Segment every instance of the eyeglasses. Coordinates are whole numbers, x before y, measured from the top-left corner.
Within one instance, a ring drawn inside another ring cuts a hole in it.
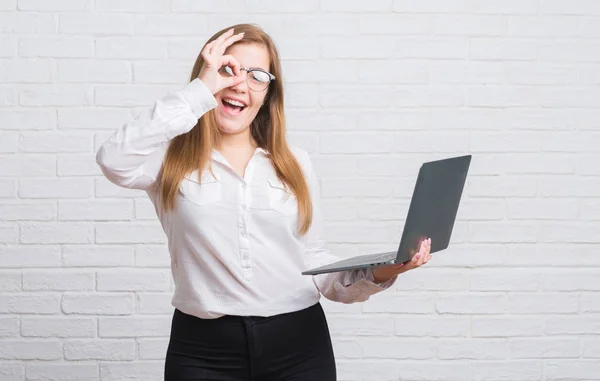
[[[250,89],[254,91],[264,91],[275,78],[274,75],[262,69],[258,68],[247,68],[241,67],[240,70],[245,70],[248,74],[246,81]],[[221,75],[229,77],[234,76],[233,69],[227,65],[222,67],[219,71]]]

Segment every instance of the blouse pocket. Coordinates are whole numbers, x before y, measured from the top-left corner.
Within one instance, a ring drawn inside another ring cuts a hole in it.
[[[289,216],[294,215],[298,213],[298,206],[296,197],[292,192],[286,189],[283,182],[277,178],[275,179],[270,178],[268,181],[268,196],[270,208],[284,215]]]
[[[196,173],[193,173],[192,175],[183,179],[180,189],[182,194],[185,199],[197,205],[204,206],[214,204],[220,201],[222,196],[221,183],[215,178],[209,175],[203,175],[200,184],[197,180]]]

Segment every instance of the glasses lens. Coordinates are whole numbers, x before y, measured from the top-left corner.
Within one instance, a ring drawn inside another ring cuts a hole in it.
[[[250,88],[257,91],[261,91],[267,88],[271,81],[270,75],[264,71],[258,70],[252,70],[248,76],[248,83]]]

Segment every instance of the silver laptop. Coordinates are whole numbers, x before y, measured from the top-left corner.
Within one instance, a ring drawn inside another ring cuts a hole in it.
[[[393,252],[373,254],[358,256],[302,272],[305,276],[318,274],[409,262],[418,251],[422,241],[431,237],[431,254],[448,248],[471,160],[471,155],[465,155],[423,163],[419,170],[398,250]]]

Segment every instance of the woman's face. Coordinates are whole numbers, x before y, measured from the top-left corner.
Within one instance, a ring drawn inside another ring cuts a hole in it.
[[[268,88],[263,91],[255,91],[250,89],[247,82],[244,81],[236,86],[225,88],[215,95],[218,105],[216,112],[216,119],[218,127],[222,134],[234,134],[247,133],[250,125],[254,119],[262,105],[267,94]],[[225,53],[234,57],[243,68],[260,68],[269,72],[269,57],[267,49],[263,45],[239,43],[232,46]],[[237,101],[242,103],[246,106],[240,107],[228,103],[227,101]],[[246,72],[242,71],[242,75],[247,76]]]

